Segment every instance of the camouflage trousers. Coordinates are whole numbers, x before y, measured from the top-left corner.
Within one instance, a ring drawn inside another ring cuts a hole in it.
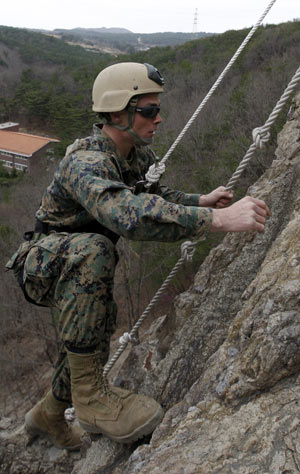
[[[66,355],[65,345],[70,346],[83,351],[92,347],[101,351],[101,361],[103,365],[108,361],[110,337],[115,330],[117,309],[113,297],[113,286],[114,272],[118,257],[114,246],[110,240],[104,236],[98,234],[84,233],[69,234],[65,233],[52,233],[40,240],[32,247],[27,256],[24,267],[24,274],[25,288],[28,296],[37,303],[58,308],[58,328],[63,344],[56,367],[52,383],[53,392],[57,399],[71,401],[70,372]]]

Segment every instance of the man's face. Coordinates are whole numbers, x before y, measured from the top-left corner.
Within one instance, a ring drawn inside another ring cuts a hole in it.
[[[133,124],[133,130],[142,138],[148,140],[150,144],[154,136],[159,125],[162,121],[161,117],[159,113],[153,118],[144,116],[139,112],[135,112]],[[151,94],[146,94],[142,96],[138,99],[137,105],[137,109],[145,107],[160,106],[159,94],[153,93]]]

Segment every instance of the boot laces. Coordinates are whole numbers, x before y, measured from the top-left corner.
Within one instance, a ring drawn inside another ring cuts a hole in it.
[[[111,390],[110,385],[107,378],[103,373],[103,369],[101,365],[99,364],[97,360],[95,360],[94,363],[95,367],[96,383],[97,387],[101,393],[102,394],[108,397],[109,401],[113,403],[117,406],[119,405],[120,401],[121,400],[119,395],[115,393]]]

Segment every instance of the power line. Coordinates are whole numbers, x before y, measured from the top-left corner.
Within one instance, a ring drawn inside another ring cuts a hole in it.
[[[196,8],[195,11],[193,25],[193,32],[195,35],[198,31],[198,26],[197,28],[198,20],[198,8]]]

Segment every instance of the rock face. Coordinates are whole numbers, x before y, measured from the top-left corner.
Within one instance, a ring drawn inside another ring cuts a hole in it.
[[[101,437],[94,437],[85,457],[72,459],[67,470],[65,458],[57,460],[57,467],[40,464],[40,471],[15,469],[2,472],[69,472],[75,474],[159,474],[163,472],[173,474],[292,474],[300,471],[300,212],[300,95],[297,95],[288,121],[279,136],[276,157],[270,168],[249,191],[250,195],[264,199],[268,204],[272,213],[264,234],[228,234],[220,245],[212,251],[201,267],[191,288],[177,298],[169,314],[157,321],[144,337],[142,343],[131,350],[116,378],[119,384],[153,396],[162,403],[166,411],[164,419],[147,444],[123,447]],[[20,432],[14,436],[10,434],[10,445],[18,446],[18,455],[23,452],[17,440]],[[0,457],[5,458],[5,452],[0,451]]]
[[[278,138],[278,146],[272,166],[250,190],[248,194],[266,200],[272,212],[265,234],[228,234],[221,245],[212,251],[201,267],[191,288],[177,298],[172,312],[156,333],[156,347],[153,340],[134,350],[122,370],[124,384],[134,386],[138,382],[140,391],[150,393],[162,402],[167,411],[164,420],[154,433],[150,444],[139,447],[119,472],[130,473],[202,473],[206,474],[249,473],[270,474],[300,472],[300,394],[299,390],[300,330],[300,95],[297,95],[293,112]],[[173,334],[168,336],[169,351],[162,350],[167,333],[168,324]],[[175,319],[176,332],[169,321]],[[150,354],[153,365],[146,363]],[[134,363],[134,377],[131,371]]]

